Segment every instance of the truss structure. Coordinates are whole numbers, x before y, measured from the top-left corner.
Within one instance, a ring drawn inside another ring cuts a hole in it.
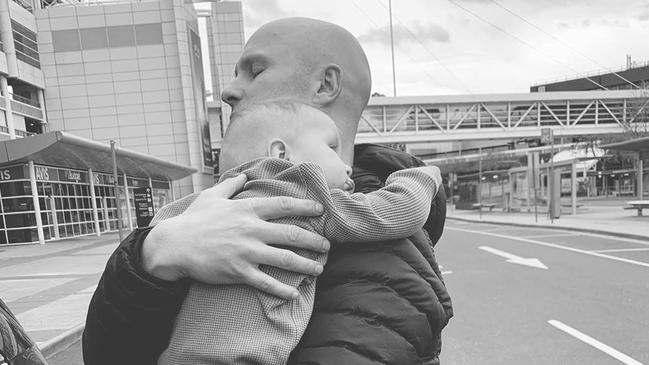
[[[649,93],[645,90],[618,90],[612,91],[566,92],[513,94],[469,95],[429,97],[374,97],[361,116],[356,142],[394,143],[539,137],[543,128],[552,128],[555,136],[574,136],[592,134],[620,133],[628,129],[647,128],[648,121],[646,116],[649,112]]]

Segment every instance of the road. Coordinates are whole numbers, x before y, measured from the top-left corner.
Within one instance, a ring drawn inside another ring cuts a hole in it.
[[[436,250],[439,263],[443,266],[444,278],[453,300],[455,316],[444,331],[442,361],[444,365],[505,364],[649,364],[649,242],[566,231],[449,221],[443,237]]]
[[[649,242],[556,230],[458,222],[449,220],[444,235],[437,248],[438,261],[442,264],[445,280],[453,299],[455,316],[444,331],[444,343],[441,361],[443,365],[506,364],[608,364],[649,365]],[[91,237],[41,246],[4,248],[0,254],[0,291],[36,340],[40,342],[83,321],[86,306],[106,259],[116,244],[116,237],[107,236],[100,239]],[[54,365],[81,364],[80,347],[79,342],[49,361]]]

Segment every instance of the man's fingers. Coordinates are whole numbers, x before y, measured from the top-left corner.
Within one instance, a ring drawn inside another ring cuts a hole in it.
[[[298,293],[297,289],[291,286],[284,284],[259,270],[256,268],[250,271],[248,275],[248,284],[266,293],[285,299],[293,299],[297,297]]]
[[[323,208],[321,204],[310,200],[299,199],[287,197],[271,197],[269,198],[257,198],[249,199],[249,202],[255,212],[261,219],[266,220],[292,216],[317,216],[323,213]]]
[[[231,197],[243,189],[244,185],[247,180],[247,176],[244,174],[240,174],[236,176],[225,180],[220,183],[212,188],[213,189],[212,193],[219,198],[227,199]]]
[[[317,262],[301,256],[287,249],[266,246],[258,251],[256,257],[251,257],[253,261],[259,264],[264,264],[297,273],[316,276],[322,274],[323,266]]]
[[[264,238],[264,242],[271,245],[281,245],[305,249],[318,252],[328,252],[330,248],[330,242],[325,238],[319,235],[306,230],[294,225],[275,223],[264,222],[261,226],[260,235]]]

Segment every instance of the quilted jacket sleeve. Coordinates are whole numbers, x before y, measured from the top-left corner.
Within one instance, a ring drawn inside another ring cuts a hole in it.
[[[133,231],[119,246],[110,258],[89,306],[82,342],[85,365],[106,364],[155,364],[158,356],[167,345],[175,318],[187,293],[189,282],[184,280],[173,282],[161,280],[146,273],[140,266],[140,252],[142,244],[151,228],[144,228]]]

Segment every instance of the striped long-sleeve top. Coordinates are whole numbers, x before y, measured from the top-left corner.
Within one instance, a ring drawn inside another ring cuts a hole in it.
[[[245,285],[208,285],[197,282],[193,283],[178,315],[169,345],[159,359],[160,364],[284,364],[304,332],[312,312],[315,289],[315,277],[261,265],[262,270],[282,282],[297,288],[300,295],[294,300],[283,300]],[[317,201],[324,205],[324,213],[318,217],[294,217],[279,219],[275,222],[296,225],[324,236],[334,244],[380,241],[407,237],[420,230],[428,217],[430,206],[439,186],[435,172],[430,166],[397,171],[388,177],[383,188],[367,194],[356,193],[350,194],[339,189],[329,189],[322,170],[318,165],[310,163],[295,164],[281,159],[266,158],[252,161],[224,173],[222,180],[244,172],[248,179],[243,191],[233,199],[286,196]],[[152,224],[180,214],[195,200],[198,194],[194,194],[164,207],[156,216]],[[300,249],[293,249],[296,253],[325,264],[328,255]]]

